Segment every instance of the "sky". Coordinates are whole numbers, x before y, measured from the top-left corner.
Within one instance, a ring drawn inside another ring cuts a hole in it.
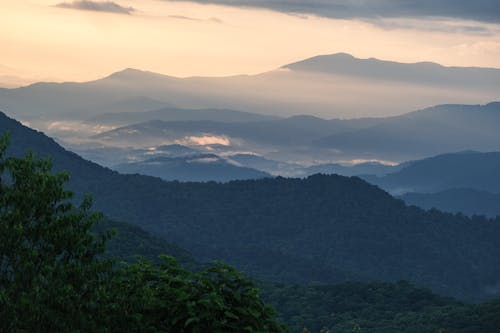
[[[362,58],[372,57],[402,62],[432,61],[449,66],[472,66],[500,68],[500,2],[496,0],[307,0],[199,0],[195,2],[156,0],[79,1],[65,0],[3,0],[0,15],[0,84],[13,86],[38,81],[86,81],[96,79],[126,68],[137,68],[179,77],[198,76],[222,76],[259,73],[275,69],[286,64],[317,55],[344,52]]]

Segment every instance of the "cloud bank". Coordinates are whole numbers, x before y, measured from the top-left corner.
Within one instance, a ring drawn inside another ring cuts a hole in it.
[[[442,17],[463,19],[494,23],[500,23],[500,1],[495,0],[374,0],[251,0],[176,0],[180,1],[193,1],[205,4],[216,4],[232,6],[265,8],[287,13],[300,14],[311,14],[331,18],[341,18],[345,19],[354,18],[397,18]]]
[[[82,10],[88,10],[93,11],[106,12],[131,15],[135,10],[133,7],[125,7],[118,4],[114,2],[108,1],[103,2],[83,0],[81,1],[65,2],[57,4],[56,7],[63,8]]]

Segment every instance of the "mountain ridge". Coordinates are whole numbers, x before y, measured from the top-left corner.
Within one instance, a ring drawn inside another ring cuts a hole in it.
[[[35,115],[26,111],[36,109],[38,114],[47,118],[59,116],[78,118],[80,114],[95,115],[103,111],[102,105],[135,96],[141,96],[169,103],[181,108],[226,108],[280,116],[304,113],[304,108],[311,114],[325,118],[347,117],[352,118],[394,115],[426,106],[452,102],[462,104],[497,99],[500,86],[500,70],[494,69],[440,67],[436,70],[421,70],[422,64],[415,65],[354,58],[346,65],[334,57],[325,63],[314,64],[314,60],[302,60],[303,69],[315,69],[306,71],[276,69],[254,75],[243,76],[175,78],[166,75],[132,69],[127,69],[90,82],[78,83],[40,83],[18,89],[0,90],[0,97],[3,107],[10,115],[31,121]],[[295,68],[299,65],[289,64],[287,68]],[[355,98],[363,95],[363,99]]]
[[[409,190],[405,192],[417,192],[426,193],[439,192],[452,189],[464,188],[473,190],[486,191],[493,193],[500,193],[500,184],[498,180],[500,177],[500,152],[488,152],[463,151],[456,153],[451,153],[443,154],[408,163],[408,165],[395,173],[391,173],[381,178],[368,178],[372,183],[376,184],[389,191],[397,193],[404,188]]]
[[[427,65],[431,67],[453,68],[451,69],[460,68],[485,69],[500,70],[500,68],[492,67],[470,66],[449,66],[445,65],[435,62],[429,61],[425,61],[405,62],[393,60],[384,59],[373,57],[363,58],[354,56],[351,54],[343,52],[336,53],[332,53],[322,54],[296,61],[280,67],[278,68],[285,68],[304,62],[313,62],[319,59],[323,59],[327,58],[330,60],[346,60],[350,61],[355,60],[360,60],[376,62],[381,62],[393,64],[412,65]]]
[[[495,296],[489,287],[496,284],[500,275],[499,220],[471,219],[461,216],[409,207],[378,188],[356,177],[328,176],[317,175],[302,179],[272,178],[224,183],[194,183],[164,182],[157,178],[135,175],[122,175],[87,161],[65,150],[50,139],[0,114],[0,131],[10,129],[12,133],[11,152],[21,154],[30,148],[38,152],[39,156],[52,156],[56,170],[67,170],[71,172],[69,187],[80,197],[85,193],[93,193],[95,209],[103,212],[113,220],[129,222],[181,246],[202,260],[221,259],[255,277],[272,281],[334,283],[350,279],[395,281],[405,279],[433,289],[446,295],[454,295],[463,299],[482,299]]]

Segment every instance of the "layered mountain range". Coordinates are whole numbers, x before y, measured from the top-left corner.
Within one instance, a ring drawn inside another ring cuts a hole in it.
[[[306,177],[316,173],[360,176],[410,203],[426,208],[435,207],[446,211],[495,216],[499,213],[495,152],[500,150],[500,102],[492,102],[499,99],[500,73],[499,69],[446,67],[431,63],[404,64],[373,59],[358,59],[346,54],[335,54],[310,58],[258,75],[215,78],[177,78],[128,68],[96,81],[80,83],[39,83],[16,89],[0,89],[0,108],[25,124],[49,134],[65,147],[90,160],[124,173],[149,175],[168,180],[193,181],[228,181],[238,179],[254,179],[273,176]],[[476,104],[462,104],[472,101]]]
[[[306,113],[327,118],[346,118],[396,115],[431,105],[447,103],[466,103],[472,100],[484,103],[498,98],[500,69],[447,67],[432,63],[403,64],[375,59],[358,59],[346,54],[342,53],[315,57],[286,65],[274,70],[256,75],[244,75],[228,77],[200,77],[180,78],[132,69],[127,69],[95,81],[83,83],[39,83],[17,89],[1,89],[2,109],[19,118],[39,116],[45,118],[56,116],[70,118],[92,117],[111,112],[128,112],[152,110],[167,105],[183,108],[218,108],[250,111],[275,116],[287,116]]]
[[[68,170],[71,174],[70,188],[80,197],[85,193],[93,193],[95,201],[95,208],[104,212],[109,218],[134,224],[187,249],[199,260],[223,259],[255,277],[276,281],[311,283],[332,283],[350,280],[370,281],[375,280],[395,281],[405,279],[448,295],[477,300],[495,296],[498,290],[500,248],[497,241],[500,234],[500,222],[479,217],[472,218],[409,207],[378,188],[358,178],[318,175],[303,179],[270,178],[222,183],[194,183],[166,182],[156,178],[138,175],[122,175],[85,160],[61,147],[53,140],[3,115],[0,120],[0,131],[10,131],[12,136],[10,153],[20,155],[31,148],[41,156],[52,156],[56,170]]]

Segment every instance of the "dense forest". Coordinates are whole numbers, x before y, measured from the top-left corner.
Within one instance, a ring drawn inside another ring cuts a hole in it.
[[[465,304],[450,298],[441,297],[425,289],[416,288],[404,281],[394,283],[366,283],[350,282],[332,286],[324,285],[307,286],[279,284],[265,284],[262,288],[263,299],[277,309],[279,319],[287,323],[292,332],[301,332],[305,327],[311,332],[350,333],[354,332],[377,333],[437,333],[441,332],[452,333],[498,333],[500,325],[500,300],[493,301],[478,305]]]
[[[388,281],[408,280],[418,286],[427,287],[437,292],[465,300],[480,301],[497,296],[500,271],[500,221],[478,217],[469,218],[461,215],[445,214],[435,210],[427,211],[406,205],[375,186],[355,177],[315,175],[305,179],[274,178],[258,180],[238,181],[222,184],[213,182],[203,183],[164,182],[156,178],[137,175],[122,175],[87,161],[57,145],[53,140],[2,115],[0,129],[12,132],[12,144],[8,152],[18,156],[31,148],[43,156],[52,156],[56,171],[67,170],[71,173],[69,187],[80,200],[86,192],[94,195],[95,208],[113,220],[131,223],[186,249],[202,262],[219,258],[257,279],[280,282],[333,284],[350,280],[367,281],[379,280]]]
[[[232,268],[221,263],[197,265],[187,252],[135,227],[103,219],[102,214],[91,212],[91,199],[86,197],[79,207],[71,204],[72,193],[64,189],[68,173],[52,174],[50,160],[37,160],[32,153],[23,158],[4,157],[6,139],[0,142],[0,169],[2,176],[0,187],[0,317],[10,319],[0,321],[0,332],[253,332],[309,332],[438,333],[495,333],[500,325],[500,300],[477,305],[470,305],[436,295],[427,290],[415,288],[406,282],[390,283],[367,283],[351,282],[333,286],[323,285],[302,286],[260,282],[263,299],[254,283]],[[187,264],[194,265],[191,270],[184,268],[172,257],[162,256],[153,264],[130,255],[134,248],[143,255],[153,256],[164,251],[172,252]],[[278,318],[272,309],[266,302],[278,308]],[[122,259],[134,260],[126,264]]]
[[[63,188],[68,179],[67,173],[51,174],[51,161],[36,159],[32,153],[23,158],[4,157],[7,141],[5,136],[0,143],[0,278],[0,332],[242,332],[282,332],[284,327],[275,320],[274,310],[263,304],[253,283],[227,265],[216,263],[196,273],[185,270],[171,257],[163,256],[155,266],[142,259],[133,264],[120,263],[105,254],[105,246],[112,234],[109,223],[100,227],[105,229],[90,231],[103,216],[91,211],[91,199],[86,197],[78,207],[71,204],[72,193]],[[122,233],[118,240],[127,241],[128,236],[138,231],[121,227]],[[116,243],[111,248],[117,249]]]

